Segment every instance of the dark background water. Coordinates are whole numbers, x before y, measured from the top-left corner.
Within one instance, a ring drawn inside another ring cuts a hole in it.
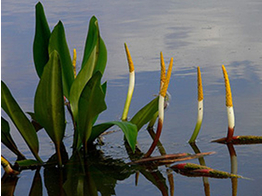
[[[170,84],[169,91],[172,96],[170,106],[166,112],[161,140],[168,153],[187,152],[194,153],[187,143],[195,126],[197,111],[196,67],[201,66],[204,92],[204,120],[197,144],[202,152],[211,151],[216,151],[216,154],[205,158],[207,166],[230,172],[230,160],[226,146],[213,143],[209,141],[226,136],[227,124],[223,77],[221,69],[222,63],[226,66],[231,84],[236,121],[235,135],[262,135],[262,129],[262,28],[262,3],[258,1],[212,1],[203,0],[199,1],[172,1],[168,2],[150,1],[78,1],[42,1],[51,30],[60,19],[64,24],[69,47],[71,52],[75,47],[78,55],[76,64],[80,67],[89,19],[94,15],[98,18],[101,34],[106,44],[108,52],[108,62],[104,77],[108,82],[108,93],[106,98],[108,109],[99,117],[99,122],[118,120],[121,116],[125,100],[128,82],[128,69],[123,44],[128,44],[136,68],[136,86],[129,114],[130,118],[159,92],[159,54],[162,50],[167,65],[171,57],[175,58],[174,68]],[[33,111],[33,100],[38,81],[33,65],[32,48],[34,33],[34,6],[38,1],[7,1],[2,2],[2,15],[1,76],[10,89],[24,111]],[[235,146],[238,157],[238,173],[253,180],[239,179],[238,184],[238,196],[245,195],[257,195],[261,192],[262,172],[261,145]],[[118,182],[115,189],[117,195],[132,195],[137,192],[143,195],[160,195],[160,191],[140,174],[139,185],[135,186],[133,175],[127,179]],[[175,189],[175,195],[204,195],[202,182],[202,178],[189,178],[174,173]],[[106,155],[128,161],[128,157],[123,146],[122,133],[118,132],[105,137],[105,144],[102,149]],[[231,195],[231,180],[209,179],[211,195]],[[20,176],[16,189],[15,195],[26,195],[29,191],[34,173],[30,171],[24,171]],[[38,133],[40,140],[40,155],[46,161],[55,150],[43,131]],[[147,132],[142,130],[137,138],[141,148],[144,153],[149,147],[151,140]],[[32,157],[26,146],[13,126],[11,126],[13,135],[21,151],[28,157]],[[12,163],[16,159],[3,145],[1,151]],[[70,145],[72,137],[70,123],[67,130],[66,140]],[[165,174],[165,167],[159,169]],[[197,159],[190,162],[197,163]],[[157,150],[154,155],[159,155]]]

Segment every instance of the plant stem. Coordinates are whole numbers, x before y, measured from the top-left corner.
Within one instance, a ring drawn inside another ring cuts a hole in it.
[[[201,68],[197,67],[197,72],[198,78],[197,76],[198,86],[198,113],[197,122],[193,133],[189,141],[189,143],[191,143],[195,142],[196,139],[198,135],[202,124],[203,114],[203,92],[202,81],[200,69]]]
[[[166,94],[170,79],[171,75],[173,62],[173,58],[171,58],[169,66],[165,80],[163,85],[161,89],[160,90],[159,100],[158,109],[159,116],[158,121],[158,125],[155,138],[149,149],[145,155],[144,156],[144,157],[148,157],[151,155],[155,148],[159,140],[162,130],[163,123],[164,119],[164,106],[165,98]],[[162,76],[161,77],[162,79]]]
[[[222,69],[224,77],[225,86],[226,92],[226,105],[227,109],[228,123],[228,131],[227,135],[226,142],[230,142],[232,140],[234,132],[235,122],[235,118],[234,114],[233,105],[231,89],[229,80],[227,72],[224,66],[225,65],[222,65]]]
[[[164,115],[164,97],[160,95],[159,100],[159,114],[158,125],[157,129],[153,142],[150,147],[146,154],[145,153],[144,157],[149,157],[151,155],[155,148],[158,143],[162,130]]]
[[[60,144],[56,144],[55,147],[56,145],[56,152],[58,160],[58,165],[61,169],[62,165],[62,159],[61,155]]]
[[[124,43],[126,52],[129,68],[129,85],[126,100],[123,112],[121,119],[124,121],[126,121],[128,116],[128,113],[132,97],[134,89],[135,81],[135,72],[133,62],[128,48],[126,44],[125,45]]]

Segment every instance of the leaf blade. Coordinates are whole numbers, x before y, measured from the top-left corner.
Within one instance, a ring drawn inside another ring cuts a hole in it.
[[[54,28],[54,29],[51,34],[48,47],[49,55],[55,50],[59,53],[62,70],[63,92],[68,99],[71,86],[74,80],[74,76],[73,69],[72,61],[70,55],[70,54],[66,40],[65,31],[63,25],[61,21],[59,21],[57,25]]]
[[[34,108],[35,112],[35,116],[37,120],[45,129],[52,141],[58,146],[61,144],[65,129],[65,118],[64,105],[62,83],[62,77],[61,66],[59,58],[59,54],[55,51],[53,51],[50,56],[50,58],[47,64],[44,69],[43,74],[38,85],[35,96]]]
[[[115,125],[119,127],[123,132],[132,150],[135,151],[136,142],[137,138],[137,126],[134,124],[127,121],[112,121],[104,123],[103,123],[93,126],[91,135],[88,142],[90,143],[94,141],[100,134],[104,132],[108,129]]]
[[[100,38],[98,23],[96,18],[92,17],[90,20],[89,24],[89,28],[87,37],[84,52],[84,56],[82,62],[81,69],[78,74],[72,85],[69,98],[74,118],[77,119],[78,111],[78,104],[80,96],[85,86],[92,76],[94,74],[98,71],[100,71],[103,76],[103,74],[107,60],[107,53],[105,45],[101,37]]]
[[[11,93],[6,85],[2,80],[1,82],[1,106],[11,119],[22,136],[33,154],[38,161],[42,163],[42,161],[38,154],[39,149],[39,145],[37,135],[35,130],[33,126],[13,97]]]
[[[101,86],[101,79],[102,75],[100,72],[96,72],[84,88],[79,100],[79,114],[77,119],[77,123],[78,127],[77,127],[79,135],[80,135],[80,140],[85,144],[90,136],[92,130],[93,122],[102,111],[106,110],[107,107],[105,101],[105,96],[104,91]]]
[[[10,134],[10,127],[8,122],[2,117],[1,118],[1,142],[15,154],[18,156],[18,159],[25,159],[25,157],[18,149],[11,135]]]
[[[142,127],[145,124],[151,120],[154,116],[154,115],[158,110],[158,101],[159,97],[157,97],[150,102],[140,110],[136,113],[130,121],[132,123],[137,125],[137,130],[139,131]]]
[[[49,40],[51,33],[45,16],[44,9],[41,3],[40,2],[36,4],[35,9],[36,24],[35,29],[35,35],[33,45],[33,53],[35,68],[39,78],[41,77],[45,64],[47,63],[49,58],[48,49]]]

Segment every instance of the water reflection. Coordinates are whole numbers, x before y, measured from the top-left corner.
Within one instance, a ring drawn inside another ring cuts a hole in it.
[[[117,159],[107,156],[100,150],[93,149],[89,154],[85,156],[80,152],[74,153],[67,161],[64,168],[59,168],[53,163],[56,163],[56,153],[51,157],[43,168],[39,168],[35,169],[34,176],[30,186],[28,183],[29,195],[44,195],[44,188],[49,196],[64,195],[100,195],[116,195],[116,185],[129,178],[133,175],[139,173],[145,177],[145,179],[157,188],[162,195],[174,195],[176,192],[174,180],[174,177],[170,169],[168,169],[169,165],[166,165],[167,171],[163,171],[154,164],[130,165],[121,159]],[[2,177],[2,195],[14,195],[19,178],[15,176],[9,176],[5,174]],[[233,144],[227,144],[228,151],[230,156],[231,174],[237,174],[237,156]],[[203,174],[203,186],[205,196],[211,195],[209,177],[221,178],[221,176],[214,176],[206,177],[206,174]],[[134,155],[128,145],[125,146],[131,160],[136,160],[141,158],[143,154],[138,148]],[[232,196],[237,196],[238,178],[232,177],[231,182]],[[190,144],[195,153],[200,153],[200,151],[196,144]],[[205,161],[203,157],[199,157],[199,162],[201,166],[206,166]],[[141,186],[138,179],[136,179],[136,186]],[[41,169],[43,169],[43,174],[39,173]],[[201,177],[199,171],[196,176]],[[188,176],[192,176],[193,172]]]
[[[203,178],[203,183],[205,196],[210,196],[210,185],[208,179],[208,177],[203,177],[202,180]],[[200,151],[196,144],[197,143],[190,143],[190,145],[195,153],[200,153]],[[205,157],[201,157],[197,160],[199,160],[200,165],[205,166],[206,166],[206,164],[204,158]]]

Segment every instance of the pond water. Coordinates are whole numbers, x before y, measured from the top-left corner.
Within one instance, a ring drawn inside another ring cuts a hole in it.
[[[120,119],[125,100],[128,83],[128,69],[123,44],[127,43],[133,59],[136,71],[136,86],[129,114],[130,118],[158,93],[160,69],[159,62],[160,51],[162,51],[167,65],[171,57],[175,58],[174,68],[168,92],[172,95],[170,105],[165,114],[163,131],[160,139],[167,153],[194,152],[187,142],[192,134],[196,122],[197,110],[196,67],[201,66],[204,92],[204,118],[202,128],[197,140],[197,145],[201,152],[215,151],[216,154],[205,157],[206,165],[212,168],[230,172],[230,158],[227,146],[215,143],[210,143],[211,140],[224,137],[227,131],[227,121],[224,84],[221,68],[222,63],[226,66],[231,84],[236,121],[235,135],[262,135],[262,20],[262,2],[258,0],[244,1],[207,0],[195,1],[182,1],[174,0],[169,2],[153,1],[79,1],[48,1],[43,2],[48,22],[52,28],[60,19],[65,27],[69,47],[71,51],[76,47],[77,53],[77,65],[81,65],[82,55],[89,19],[94,15],[98,18],[101,34],[106,44],[108,52],[108,61],[103,80],[108,80],[108,91],[106,99],[108,108],[99,118],[99,122],[103,122]],[[37,1],[26,1],[2,0],[2,17],[1,76],[24,111],[33,111],[33,100],[38,81],[33,64],[32,47],[34,35],[34,7]],[[262,180],[262,150],[261,145],[240,145],[235,147],[238,164],[238,174],[251,179],[238,179],[237,196],[258,195],[262,192],[261,184]],[[160,189],[144,176],[140,174],[137,187],[135,183],[135,173],[131,172],[127,178],[119,179],[111,185],[116,195],[161,195]],[[106,160],[111,159],[129,162],[129,158],[124,145],[122,132],[117,132],[104,137],[105,144],[101,149]],[[205,195],[202,178],[190,178],[173,172],[174,186],[174,195]],[[215,179],[209,178],[210,190],[211,195],[232,195],[231,179]],[[28,195],[35,172],[30,170],[20,173],[14,195]],[[43,160],[47,160],[54,152],[54,148],[45,133],[42,131],[37,134],[40,138],[40,155]],[[152,141],[145,128],[139,132],[138,141],[142,151],[146,152]],[[13,126],[11,132],[19,148],[27,157],[32,158],[31,154]],[[1,153],[13,163],[16,157],[2,144]],[[69,152],[72,138],[72,129],[69,124],[66,137]],[[165,167],[158,167],[166,181],[166,186],[170,189]],[[43,195],[49,195],[44,183],[43,169],[40,169],[43,185]],[[197,159],[189,162],[198,163]],[[156,149],[154,155],[160,154]]]

